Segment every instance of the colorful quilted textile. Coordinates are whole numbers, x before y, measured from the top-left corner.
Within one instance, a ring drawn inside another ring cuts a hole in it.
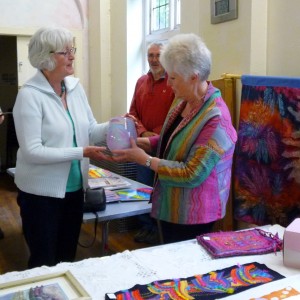
[[[249,230],[239,231],[215,232],[209,233],[201,235],[196,237],[197,241],[215,258],[234,256],[243,255],[251,255],[268,253],[277,251],[282,249],[282,241],[279,237],[263,230],[259,229],[253,229]]]
[[[204,275],[196,275],[191,277],[168,280],[156,281],[146,285],[136,285],[130,289],[117,292],[116,293],[106,294],[106,299],[115,299],[119,300],[136,299],[147,299],[151,300],[158,299],[171,299],[175,300],[190,299],[195,299],[210,300],[222,298],[227,296],[230,294],[241,292],[252,287],[280,279],[285,277],[268,268],[266,265],[254,262],[252,263],[238,266],[234,266],[224,269],[208,273]]]
[[[300,78],[252,76],[242,76],[242,94],[238,139],[235,152],[235,168],[233,177],[234,183],[234,213],[235,219],[259,225],[276,224],[286,226],[300,215],[300,113]]]

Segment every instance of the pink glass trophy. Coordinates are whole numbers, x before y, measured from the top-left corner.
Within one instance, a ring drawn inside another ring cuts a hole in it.
[[[130,140],[130,138],[134,138],[136,141],[137,135],[137,134],[134,121],[130,118],[124,117],[115,117],[110,120],[109,123],[106,142],[109,149],[110,150],[112,150],[127,149],[131,147]]]

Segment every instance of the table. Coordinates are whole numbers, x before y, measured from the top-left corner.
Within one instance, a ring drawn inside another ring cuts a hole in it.
[[[113,220],[133,216],[142,215],[140,214],[150,213],[151,209],[151,203],[148,203],[148,201],[142,201],[138,202],[134,201],[132,202],[119,202],[107,203],[105,211],[97,212],[98,218],[97,221],[101,223],[102,227],[102,241],[101,245],[100,254],[102,257],[106,252],[108,243],[109,225],[109,221]],[[94,213],[84,213],[83,220],[84,223],[95,222],[97,217]]]
[[[101,256],[105,255],[107,247],[108,238],[109,230],[109,222],[113,220],[149,213],[150,213],[152,204],[147,201],[134,201],[130,202],[119,202],[107,203],[105,211],[97,212],[98,217],[93,213],[83,213],[83,222],[86,223],[94,222],[97,220],[101,224],[102,228],[102,240],[100,252]],[[115,175],[122,178],[131,184],[130,189],[133,189],[145,187],[150,187],[143,184],[117,174]],[[15,168],[7,168],[7,173],[13,177],[15,173]]]
[[[111,293],[130,288],[136,284],[146,284],[156,280],[180,278],[202,274],[239,264],[249,263],[254,261],[265,264],[270,268],[278,272],[287,277],[286,281],[285,279],[265,284],[238,294],[226,297],[224,300],[246,300],[256,296],[261,296],[267,293],[268,290],[277,289],[282,286],[287,286],[293,283],[300,283],[300,269],[286,268],[283,264],[282,252],[273,253],[261,255],[241,256],[226,258],[212,259],[197,241],[194,239],[188,241],[151,247],[147,248],[130,251],[126,251],[108,256],[87,259],[72,263],[62,263],[52,267],[45,266],[28,270],[21,272],[12,272],[0,275],[0,284],[8,281],[17,280],[30,277],[43,275],[55,272],[61,272],[69,270],[86,290],[91,295],[92,299],[104,299],[105,293]],[[274,234],[278,233],[282,239],[284,228],[278,225],[262,227]]]

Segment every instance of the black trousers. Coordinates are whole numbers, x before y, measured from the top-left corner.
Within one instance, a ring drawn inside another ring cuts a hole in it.
[[[27,267],[32,268],[44,265],[53,266],[61,262],[72,262],[75,258],[78,240],[80,232],[83,215],[83,207],[84,195],[82,190],[66,193],[65,198],[56,198],[43,196],[39,196],[19,191],[17,201],[20,208],[20,213],[22,220],[22,226],[25,239],[30,251],[30,256]]]
[[[204,224],[189,225],[172,223],[159,220],[162,233],[163,241],[164,245],[166,243],[170,243],[182,241],[196,238],[196,236],[206,233],[210,232],[212,229],[215,222]]]

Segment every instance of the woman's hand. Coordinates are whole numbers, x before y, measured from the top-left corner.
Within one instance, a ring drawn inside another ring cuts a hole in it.
[[[138,122],[138,119],[134,116],[128,113],[127,113],[123,116],[131,119],[136,123]]]
[[[107,151],[106,147],[92,146],[88,146],[83,149],[83,156],[95,160],[104,160],[113,161],[110,155],[106,154]]]
[[[138,147],[142,148],[145,152],[150,153],[151,153],[152,149],[151,150],[151,145],[149,139],[150,138],[144,137],[138,137],[137,139],[137,143],[136,143]]]
[[[130,140],[131,144],[131,148],[119,150],[115,150],[111,151],[113,155],[112,154],[112,159],[117,162],[134,162],[143,165],[148,157],[148,156],[144,150],[138,147],[134,139],[132,137]]]
[[[144,137],[149,137],[159,135],[157,133],[149,131],[144,131],[146,132],[143,132],[141,136]]]

